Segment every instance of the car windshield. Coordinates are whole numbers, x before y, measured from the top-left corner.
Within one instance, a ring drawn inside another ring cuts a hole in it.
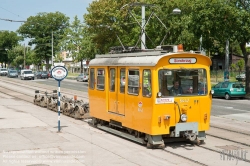
[[[40,72],[43,74],[47,74],[47,72],[45,71]]]
[[[189,69],[183,68],[185,69],[172,69],[174,70],[167,69],[163,69],[159,70],[158,75],[159,88],[159,92],[161,92],[162,96],[189,96],[202,95],[206,95],[207,93],[207,74],[205,69]]]
[[[7,69],[1,69],[1,71],[7,71]]]
[[[32,74],[32,71],[24,71],[24,74]]]
[[[10,70],[12,71],[9,71],[9,73],[16,73],[18,72],[14,70]]]

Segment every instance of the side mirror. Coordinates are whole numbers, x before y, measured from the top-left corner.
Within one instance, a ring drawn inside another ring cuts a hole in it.
[[[214,90],[211,90],[210,93],[213,94],[214,94]]]

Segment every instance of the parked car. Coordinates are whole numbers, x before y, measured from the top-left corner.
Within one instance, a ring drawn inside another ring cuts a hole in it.
[[[40,71],[36,73],[36,78],[39,79],[48,79],[48,72],[46,71]]]
[[[246,94],[245,89],[245,88],[242,83],[238,82],[221,82],[219,83],[212,88],[212,90],[214,90],[213,98],[214,97],[223,97],[228,100],[233,97],[244,98]]]
[[[8,72],[9,71],[5,68],[0,68],[0,75],[2,76],[6,76]]]
[[[52,78],[51,72],[49,70],[48,74],[48,78]]]
[[[8,77],[13,78],[17,78],[18,77],[18,73],[17,70],[9,70],[7,76]]]
[[[236,80],[240,81],[244,81],[246,77],[245,73],[243,73],[241,74],[236,76]]]
[[[87,74],[82,73],[80,74],[76,77],[77,82],[78,81],[82,81],[82,82],[86,81],[87,82],[89,78]]]
[[[20,76],[21,80],[26,80],[27,79],[34,80],[34,72],[33,74],[32,70],[27,69],[23,69],[22,71],[21,69],[21,73]]]

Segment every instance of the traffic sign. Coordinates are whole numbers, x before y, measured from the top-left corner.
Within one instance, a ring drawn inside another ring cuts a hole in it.
[[[51,70],[51,74],[54,79],[58,81],[62,81],[63,79],[67,77],[68,73],[68,70],[63,66],[56,66]]]

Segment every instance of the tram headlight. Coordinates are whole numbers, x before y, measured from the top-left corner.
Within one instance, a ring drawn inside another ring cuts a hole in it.
[[[187,115],[185,114],[181,114],[181,121],[186,122],[187,120]]]

